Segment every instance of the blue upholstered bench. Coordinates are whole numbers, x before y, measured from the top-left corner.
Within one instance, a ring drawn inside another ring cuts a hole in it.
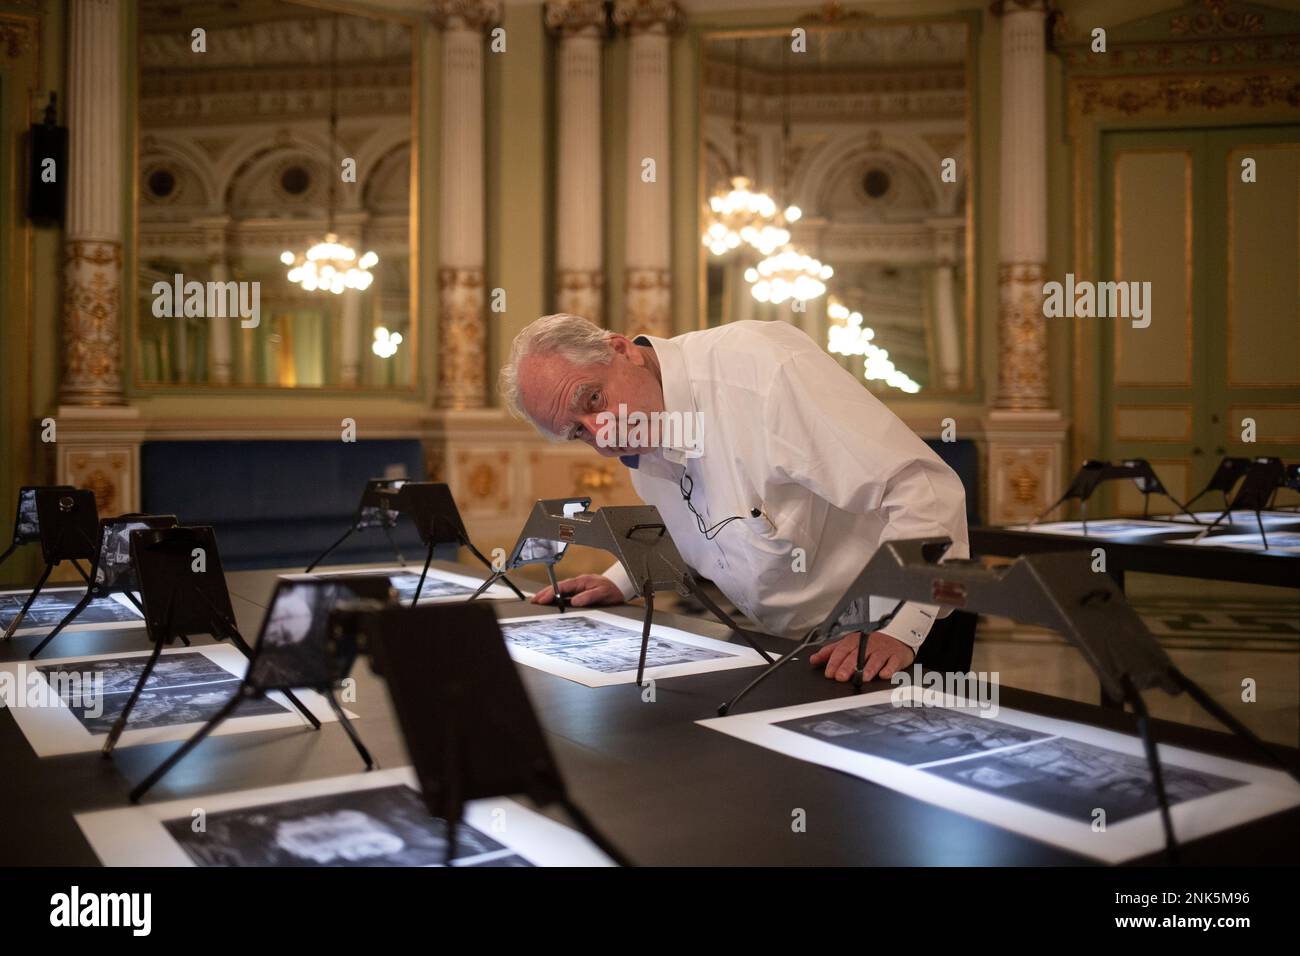
[[[213,525],[224,565],[229,569],[304,566],[347,529],[367,479],[405,472],[406,478],[421,479],[424,473],[423,456],[418,439],[358,441],[165,441],[144,443],[141,449],[142,509],[149,513],[175,513],[183,524]],[[369,529],[353,535],[333,553],[328,563],[394,560],[389,542],[380,529]],[[424,550],[410,521],[402,518],[393,534],[408,562],[423,558]],[[455,558],[455,547],[439,549],[438,558]]]

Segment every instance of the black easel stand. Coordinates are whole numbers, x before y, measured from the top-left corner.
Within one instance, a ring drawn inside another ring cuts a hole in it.
[[[35,505],[35,495],[39,491],[71,492],[75,490],[72,486],[23,486],[19,488],[18,502],[15,514],[13,535],[10,545],[0,556],[0,567],[22,546],[40,541],[39,524],[39,516],[33,521]],[[27,514],[24,514],[24,504],[28,505]]]
[[[4,639],[8,641],[17,630],[55,567],[66,560],[70,562],[89,587],[92,583],[91,577],[79,562],[96,560],[98,555],[98,521],[97,508],[93,493],[88,490],[53,487],[35,489],[35,500],[39,523],[39,535],[45,567],[36,584],[18,613],[5,630]]]
[[[132,513],[101,521],[95,562],[91,569],[86,593],[55,627],[29,654],[29,659],[35,659],[40,653],[61,631],[72,623],[94,600],[106,597],[115,592],[121,593],[144,615],[144,608],[132,592],[138,585],[129,562],[125,569],[112,565],[107,552],[112,540],[111,536],[118,532],[117,525],[134,523],[152,528],[176,527],[177,521],[175,515],[148,515]],[[189,646],[188,638],[183,638],[184,643]]]
[[[339,547],[353,534],[364,530],[367,526],[354,522],[344,533],[330,545],[306,567],[303,573],[310,573],[317,566],[330,554]],[[392,534],[389,526],[381,524],[380,526],[393,549],[400,566],[406,567],[405,559]]]
[[[447,484],[440,482],[422,482],[406,481],[397,489],[380,488],[376,496],[390,510],[408,515],[413,522],[427,550],[417,589],[412,599],[412,607],[418,602],[437,544],[451,544],[467,548],[487,569],[492,570],[491,563],[472,542]],[[502,574],[506,584],[521,601],[525,594]]]
[[[525,595],[504,573],[494,570],[490,561],[466,538],[455,543],[468,548],[475,557],[492,573],[468,600],[474,600],[492,584],[499,580],[504,582],[520,600],[525,600]],[[422,569],[417,588],[412,598],[412,608],[417,604],[433,558],[435,546],[441,542],[431,539],[428,544],[426,558]],[[552,571],[552,583],[554,584],[554,575]]]
[[[1079,500],[1083,532],[1087,534],[1087,502],[1097,487],[1105,481],[1125,479],[1133,480],[1143,496],[1143,519],[1149,518],[1149,499],[1152,494],[1158,494],[1168,499],[1195,523],[1200,523],[1186,506],[1169,493],[1150,465],[1144,458],[1126,459],[1119,464],[1098,460],[1086,460],[1061,497],[1031,521],[1028,527],[1033,527],[1047,515],[1070,499]]]
[[[144,688],[159,658],[164,643],[170,644],[177,639],[187,636],[173,631],[166,639],[154,641],[154,649],[124,707],[111,729],[102,749],[102,756],[109,757],[126,726],[131,711]],[[238,690],[235,696],[183,747],[159,768],[162,772],[146,781],[150,786],[178,760],[230,714],[241,698]],[[251,648],[231,623],[218,614],[212,614],[209,632],[216,640],[227,639],[247,658],[252,658]],[[311,725],[314,731],[321,728],[320,720],[290,691],[285,690],[284,695],[294,707]],[[132,791],[132,802],[136,801],[148,787],[143,784]],[[195,593],[206,600],[207,595],[195,588]]]
[[[1199,541],[1205,537],[1235,510],[1254,511],[1264,549],[1269,549],[1261,512],[1267,509],[1271,500],[1285,480],[1285,469],[1280,459],[1273,457],[1263,457],[1253,460],[1240,487],[1232,500],[1225,508],[1194,540]]]
[[[1187,502],[1188,509],[1202,497],[1216,491],[1222,494],[1224,507],[1229,508],[1229,495],[1236,483],[1250,470],[1251,460],[1244,457],[1224,457],[1203,489]]]
[[[389,579],[385,575],[349,576],[345,578],[280,582],[269,604],[256,647],[251,652],[245,674],[232,698],[180,747],[130,792],[133,804],[224,721],[232,716],[241,703],[250,699],[263,699],[269,692],[281,692],[310,719],[314,729],[320,730],[320,723],[293,695],[292,688],[309,688],[324,697],[368,770],[373,769],[374,761],[336,696],[336,689],[350,673],[358,651],[354,640],[328,632],[329,623],[320,608],[339,601],[338,586],[345,588],[348,601],[367,600],[374,607],[381,607],[391,601],[392,591]],[[316,593],[306,599],[314,611],[306,630],[289,646],[269,635],[282,595],[287,593],[295,600],[303,597],[302,589],[316,589]]]
[[[252,660],[252,651],[240,633],[234,620],[214,533],[210,527],[169,527],[132,531],[129,538],[131,561],[139,580],[144,606],[146,628],[153,643],[153,650],[123,708],[105,740],[102,755],[110,756],[127,724],[130,714],[156,665],[164,644],[171,644],[193,633],[207,633],[217,640],[227,639],[246,657]],[[284,691],[286,698],[317,731],[321,723],[291,691]],[[191,563],[195,550],[204,554],[203,570],[195,570]]]
[[[571,799],[505,644],[492,609],[468,602],[359,611],[340,606],[331,616],[331,626],[356,632],[358,645],[370,651],[373,670],[386,680],[406,745],[430,814],[446,823],[446,863],[454,866],[458,830],[466,802],[511,793],[525,793],[537,806],[559,805],[583,834],[610,859],[622,866],[633,865]],[[430,633],[441,635],[439,640],[428,640]]]
[[[364,487],[358,507],[347,530],[308,565],[303,573],[309,573],[353,534],[375,526],[380,527],[388,539],[401,566],[405,568],[406,562],[390,531],[397,519],[397,512],[390,507],[391,503],[384,495],[398,491],[406,479],[369,479]]]

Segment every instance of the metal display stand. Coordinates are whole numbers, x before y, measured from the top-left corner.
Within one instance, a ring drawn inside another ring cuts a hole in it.
[[[1269,549],[1261,512],[1268,509],[1278,489],[1285,485],[1286,471],[1281,459],[1274,457],[1261,457],[1253,460],[1239,488],[1231,501],[1225,508],[1194,540],[1200,541],[1234,511],[1246,510],[1254,512],[1264,548]]]
[[[18,613],[5,630],[4,639],[9,640],[18,628],[55,567],[64,561],[70,561],[88,586],[92,579],[79,562],[83,560],[94,562],[98,554],[99,522],[95,498],[91,491],[60,486],[34,488],[34,500],[38,522],[38,534],[46,567]]]
[[[370,655],[373,670],[387,683],[401,731],[430,814],[446,822],[446,862],[453,863],[464,805],[472,800],[521,793],[541,807],[558,805],[597,847],[620,866],[632,863],[600,832],[570,796],[491,609],[481,604],[462,603],[374,609],[340,606],[330,618],[331,632],[354,635],[355,644]]]
[[[887,595],[902,602],[910,600],[1006,617],[1018,622],[1048,628],[1062,635],[1081,653],[1098,678],[1105,693],[1129,705],[1136,716],[1160,808],[1169,855],[1176,855],[1176,844],[1158,754],[1150,730],[1150,718],[1140,692],[1155,687],[1174,696],[1185,691],[1201,707],[1270,762],[1281,765],[1265,744],[1174,665],[1108,574],[1092,572],[1088,554],[1062,552],[1023,556],[1008,566],[987,570],[977,561],[937,561],[952,543],[947,538],[887,542],[878,550],[826,620],[809,638],[861,628],[856,622],[839,623],[865,595]],[[754,681],[725,706],[729,709],[755,685]],[[1282,765],[1288,774],[1300,781],[1300,770]],[[792,656],[791,652],[759,678],[765,677]]]
[[[1076,499],[1080,502],[1081,516],[1084,533],[1087,534],[1087,502],[1098,486],[1106,481],[1125,479],[1133,480],[1143,495],[1143,518],[1149,518],[1149,499],[1152,494],[1158,494],[1169,499],[1180,510],[1199,524],[1188,508],[1169,493],[1146,459],[1139,458],[1124,459],[1119,465],[1101,460],[1086,460],[1061,497],[1031,521],[1029,526],[1033,527],[1048,514],[1069,500]]]
[[[72,624],[90,603],[113,593],[121,593],[143,614],[143,607],[133,593],[139,586],[129,554],[129,534],[131,530],[174,527],[178,523],[175,515],[126,514],[119,517],[100,521],[99,542],[86,593],[50,633],[46,635],[28,655],[33,660],[63,629]]]
[[[330,630],[319,599],[311,602],[312,616],[303,635],[291,643],[268,640],[268,628],[274,625],[278,599],[289,590],[299,597],[302,589],[311,589],[332,602],[366,600],[378,606],[391,602],[393,593],[386,575],[348,575],[307,581],[280,581],[264,616],[257,642],[252,651],[247,669],[232,698],[129,793],[134,804],[192,750],[246,701],[264,698],[268,692],[278,691],[290,696],[293,689],[311,689],[325,698],[368,770],[374,767],[373,759],[339,701],[335,690],[350,674],[359,650],[348,634]],[[320,729],[319,721],[313,721],[314,729]]]
[[[528,564],[544,564],[562,614],[568,608],[559,589],[555,567],[571,543],[609,552],[624,568],[638,596],[645,599],[641,648],[635,685],[642,686],[656,591],[672,589],[682,596],[694,596],[719,620],[771,664],[775,661],[753,638],[754,632],[739,625],[701,588],[675,546],[656,508],[648,505],[632,506],[609,506],[589,512],[590,498],[537,500],[503,569],[496,571],[469,600],[473,600],[506,571]]]
[[[380,527],[393,549],[400,565],[405,566],[405,560],[392,534],[399,515],[381,495],[381,491],[396,491],[405,483],[405,479],[370,479],[366,483],[357,509],[347,530],[306,567],[304,573],[309,573],[330,554],[344,543],[351,535],[372,527]]]

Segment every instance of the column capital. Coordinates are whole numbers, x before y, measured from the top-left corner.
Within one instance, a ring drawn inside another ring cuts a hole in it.
[[[604,34],[607,22],[604,0],[549,0],[545,4],[545,14],[544,18],[547,29],[560,36],[572,36],[577,35],[600,36]]]
[[[455,29],[486,31],[499,25],[502,18],[504,4],[503,0],[431,0],[431,20],[440,30]]]
[[[625,30],[630,34],[653,33],[672,35],[681,31],[685,24],[685,13],[675,0],[614,0],[613,20],[616,26]]]
[[[994,0],[989,6],[989,11],[995,16],[1003,16],[1009,13],[1024,12],[1037,12],[1045,15],[1051,11],[1051,0]]]

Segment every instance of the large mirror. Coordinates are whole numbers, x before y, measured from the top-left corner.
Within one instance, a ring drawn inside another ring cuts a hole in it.
[[[414,252],[416,196],[412,172],[417,110],[411,22],[277,0],[143,0],[138,6],[139,71],[136,188],[135,378],[138,385],[309,388],[397,388],[413,386],[416,353]]]
[[[962,391],[973,386],[970,163],[972,32],[966,20],[799,23],[802,28],[706,33],[701,42],[701,312],[709,326],[747,319],[790,321],[802,327],[875,391],[892,396]]]

